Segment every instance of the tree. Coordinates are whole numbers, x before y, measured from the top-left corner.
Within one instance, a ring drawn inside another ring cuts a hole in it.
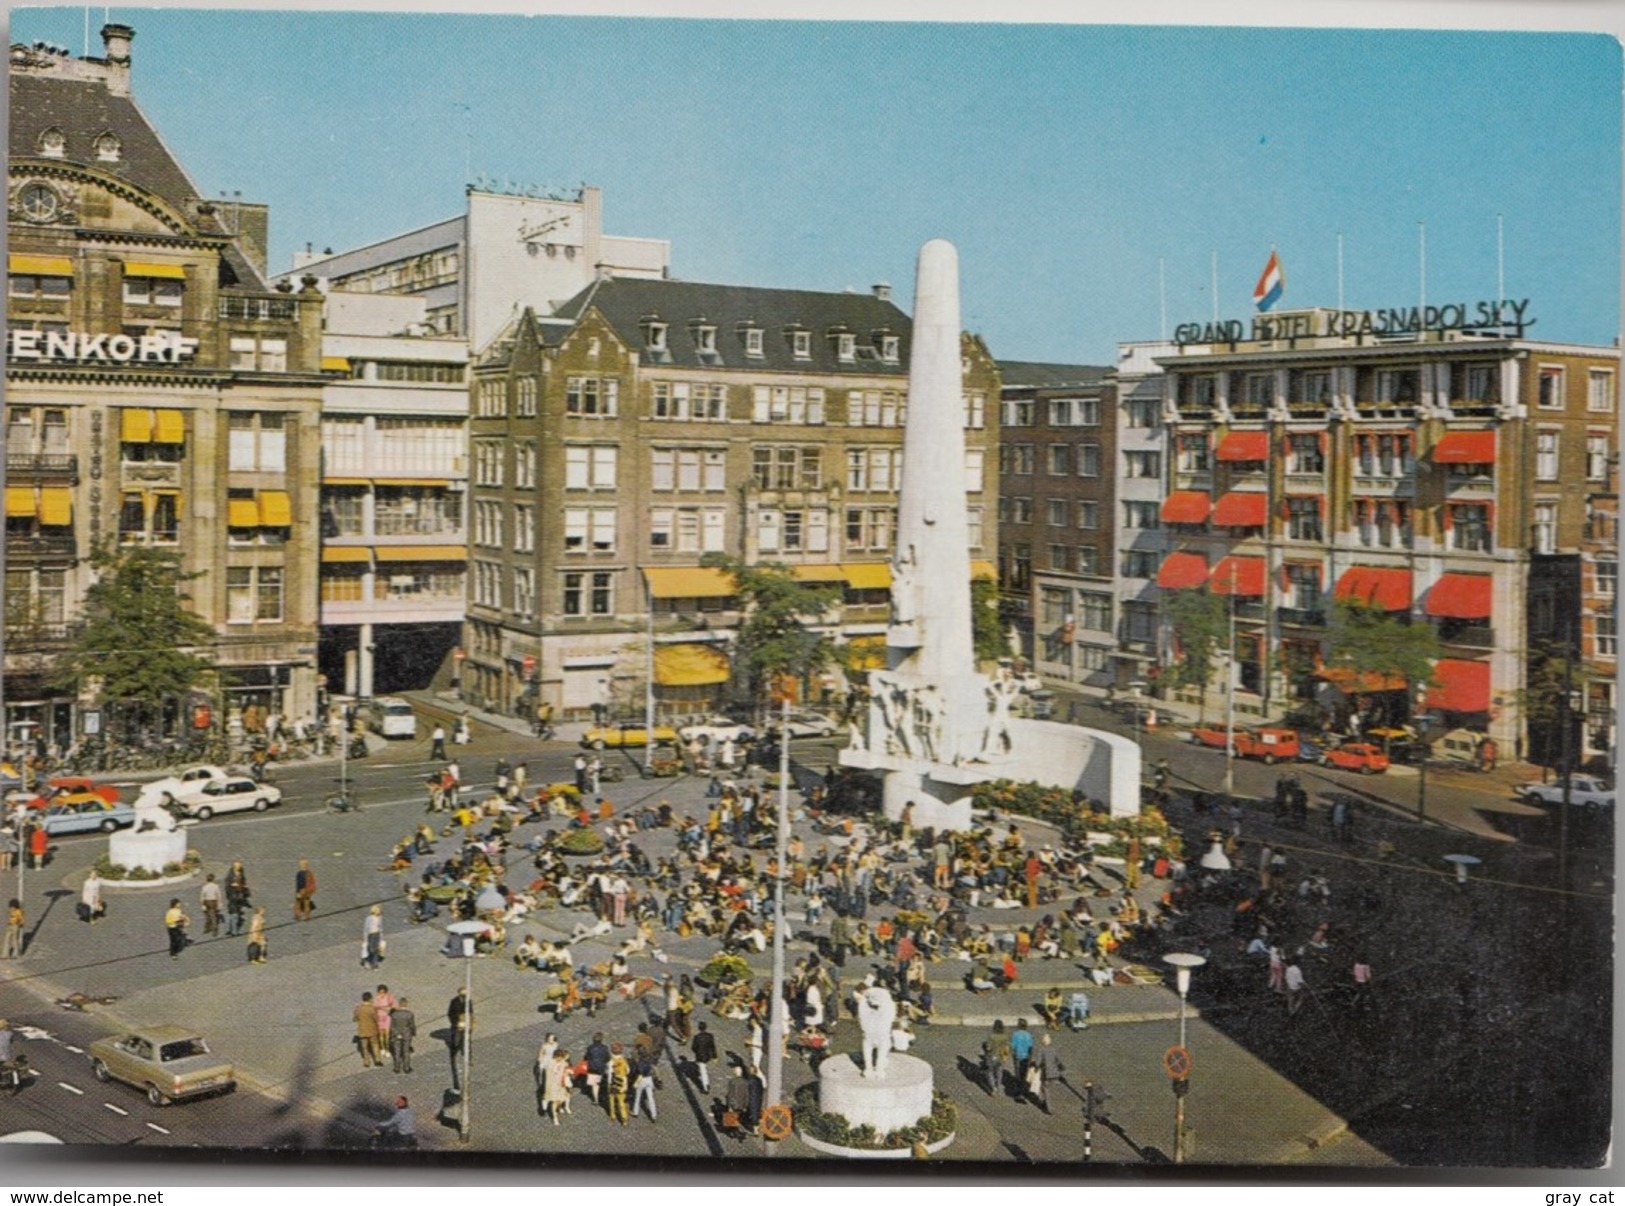
[[[57,684],[74,688],[94,682],[98,702],[134,704],[150,709],[166,698],[184,696],[213,668],[208,658],[197,651],[214,643],[214,629],[188,609],[184,584],[201,575],[183,573],[177,554],[144,546],[102,547],[93,552],[91,563],[99,575],[88,589],[83,604],[83,626],[58,665]]]
[[[1202,691],[1199,701],[1199,722],[1205,719],[1206,688],[1212,674],[1215,654],[1227,638],[1228,617],[1224,600],[1204,589],[1182,589],[1169,592],[1165,597],[1163,612],[1173,631],[1179,652],[1165,679],[1173,688],[1194,687]]]
[[[999,609],[999,591],[997,583],[993,579],[978,577],[971,581],[971,608],[974,655],[978,663],[995,662],[1006,654],[1006,641]]]
[[[1565,699],[1571,687],[1580,690],[1585,680],[1583,665],[1569,666],[1562,641],[1539,641],[1532,649],[1526,673],[1526,686],[1516,692],[1515,696],[1527,727],[1529,760],[1545,767],[1558,766],[1564,755],[1562,727],[1566,712]],[[1567,714],[1572,725],[1576,713],[1568,709]]]
[[[1355,678],[1396,682],[1409,695],[1411,688],[1429,686],[1434,682],[1433,666],[1443,653],[1436,630],[1429,623],[1412,624],[1381,608],[1352,599],[1336,600],[1328,627],[1327,665],[1350,672]]]
[[[753,704],[759,707],[769,697],[772,681],[785,674],[801,679],[820,670],[833,659],[835,645],[829,636],[812,628],[835,604],[837,588],[830,584],[802,582],[793,576],[788,566],[778,563],[747,564],[723,553],[707,553],[701,564],[721,569],[733,578],[745,616],[739,627],[737,664],[743,671],[744,684]]]

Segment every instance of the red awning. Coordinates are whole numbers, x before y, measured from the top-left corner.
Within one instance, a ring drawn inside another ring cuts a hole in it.
[[[1316,677],[1330,683],[1347,695],[1366,694],[1405,689],[1407,685],[1404,679],[1382,675],[1374,672],[1358,672],[1351,668],[1334,666],[1316,670]]]
[[[1386,611],[1401,611],[1409,608],[1412,596],[1412,575],[1409,569],[1354,566],[1343,573],[1334,590],[1334,598],[1338,600],[1352,600],[1380,608]]]
[[[1495,464],[1495,431],[1490,431],[1448,432],[1433,446],[1432,459],[1436,464]]]
[[[1237,491],[1224,494],[1214,506],[1212,521],[1216,526],[1231,527],[1261,527],[1267,523],[1267,500],[1264,492],[1241,492]]]
[[[1266,565],[1264,558],[1245,556],[1225,556],[1214,568],[1209,578],[1211,588],[1214,594],[1253,597],[1261,596],[1265,593]]]
[[[1436,685],[1427,689],[1424,702],[1426,708],[1455,713],[1483,713],[1490,709],[1490,668],[1489,663],[1448,659],[1443,659],[1436,663],[1434,670]]]
[[[1190,491],[1176,491],[1163,501],[1161,512],[1161,518],[1164,523],[1176,523],[1189,524],[1202,523],[1207,519],[1212,506],[1209,495],[1204,492]]]
[[[1181,589],[1199,586],[1208,579],[1208,567],[1206,559],[1200,554],[1176,551],[1169,554],[1162,562],[1157,577],[1157,585],[1164,588]]]
[[[1264,461],[1268,459],[1268,433],[1261,431],[1245,431],[1243,432],[1232,432],[1224,436],[1218,445],[1215,455],[1218,461],[1245,462]]]
[[[1491,616],[1493,592],[1492,579],[1490,575],[1445,573],[1429,591],[1425,604],[1425,612],[1430,616],[1461,619],[1482,619]]]

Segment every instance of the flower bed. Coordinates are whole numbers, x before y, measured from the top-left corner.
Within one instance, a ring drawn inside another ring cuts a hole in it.
[[[933,1091],[931,1113],[910,1126],[899,1128],[883,1134],[868,1124],[852,1127],[842,1116],[823,1113],[819,1107],[819,1085],[815,1082],[801,1086],[794,1094],[796,1125],[805,1137],[836,1147],[860,1151],[908,1151],[921,1142],[929,1149],[953,1137],[957,1126],[957,1110],[952,1100],[940,1091]]]
[[[591,827],[585,827],[566,830],[553,840],[553,850],[567,856],[592,856],[602,853],[605,847],[604,837]]]
[[[1086,832],[1111,835],[1109,844],[1095,846],[1098,854],[1125,855],[1130,837],[1140,837],[1145,844],[1157,844],[1176,858],[1181,852],[1179,835],[1156,807],[1145,807],[1138,816],[1118,817],[1106,812],[1097,812],[1074,800],[1071,792],[1035,783],[1002,779],[973,785],[973,808],[1030,816],[1058,826],[1070,834],[1080,837]]]
[[[728,954],[718,954],[710,959],[697,974],[697,978],[702,984],[711,985],[732,983],[749,979],[751,975],[749,964],[741,957]]]
[[[154,872],[141,867],[132,868],[113,863],[107,854],[103,854],[96,859],[95,868],[100,879],[113,883],[139,884],[146,883],[155,884],[189,876],[199,868],[203,859],[197,850],[188,849],[184,861],[166,864],[161,872]]]

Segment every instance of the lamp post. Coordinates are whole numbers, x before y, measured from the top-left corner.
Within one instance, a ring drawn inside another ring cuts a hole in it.
[[[462,1068],[460,1081],[458,1130],[460,1141],[467,1143],[471,1135],[471,1056],[473,1021],[472,968],[476,953],[476,938],[488,928],[484,922],[473,920],[454,922],[447,927],[449,938],[442,952],[449,957],[462,959],[465,965],[464,1008],[460,1021],[462,1028],[460,1057]]]
[[[655,617],[652,585],[648,583],[646,574],[646,602],[648,618],[645,706],[645,726],[644,772],[646,778],[652,777],[655,745]]]
[[[1234,733],[1234,699],[1236,684],[1236,610],[1235,606],[1237,571],[1236,563],[1232,560],[1230,565],[1228,609],[1228,647],[1225,690],[1226,698],[1226,731],[1225,794],[1227,805],[1234,796],[1233,776],[1236,748]]]
[[[774,897],[773,969],[766,1039],[768,1065],[766,1070],[765,1099],[768,1106],[781,1104],[783,1092],[783,1060],[788,1014],[785,999],[785,974],[787,925],[784,910],[784,888],[787,872],[789,821],[788,789],[789,769],[789,720],[792,689],[788,675],[781,675],[774,685],[782,709],[779,739],[779,776]]]
[[[1185,1059],[1184,1074],[1179,1076],[1170,1065],[1169,1071],[1173,1079],[1176,1107],[1175,1115],[1174,1162],[1183,1164],[1186,1154],[1185,1103],[1189,1088],[1190,1064],[1186,1036],[1186,1005],[1193,971],[1205,965],[1206,958],[1191,953],[1175,952],[1163,956],[1163,961],[1176,969],[1176,984],[1180,1001],[1180,1038],[1177,1050]]]
[[[1418,711],[1414,714],[1417,731],[1422,747],[1418,764],[1419,782],[1417,819],[1418,823],[1422,823],[1426,820],[1427,765],[1429,760],[1430,746],[1427,740],[1427,734],[1430,727],[1425,709],[1426,692],[1418,692],[1416,702]]]

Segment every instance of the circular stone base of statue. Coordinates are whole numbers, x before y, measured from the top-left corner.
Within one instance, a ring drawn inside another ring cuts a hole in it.
[[[823,1113],[839,1115],[853,1128],[868,1124],[881,1134],[913,1125],[932,1112],[933,1069],[925,1060],[894,1052],[887,1056],[885,1077],[865,1077],[857,1056],[851,1053],[829,1057],[820,1066],[819,1108]]]
[[[187,851],[187,836],[184,830],[177,829],[170,831],[149,830],[144,832],[125,830],[109,835],[109,861],[132,870],[139,869],[160,875],[167,865],[184,863]]]

